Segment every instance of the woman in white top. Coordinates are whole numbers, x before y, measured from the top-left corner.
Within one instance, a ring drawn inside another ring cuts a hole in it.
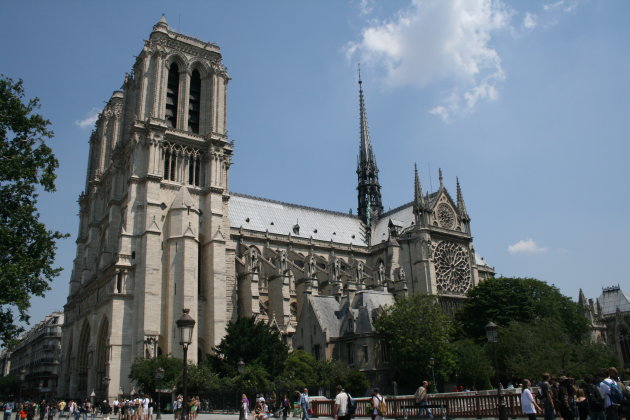
[[[535,420],[537,411],[543,411],[536,403],[530,390],[531,383],[528,379],[524,379],[522,385],[521,400],[521,404],[522,412],[528,415],[529,420]]]
[[[383,402],[385,402],[385,398],[379,393],[379,389],[375,388],[373,391],[371,404],[372,403],[373,410],[372,417],[371,415],[372,420],[383,420],[383,416],[379,413],[378,409],[380,404]]]

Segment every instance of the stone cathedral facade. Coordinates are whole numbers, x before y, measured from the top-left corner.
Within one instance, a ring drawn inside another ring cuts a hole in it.
[[[94,391],[99,398],[131,393],[133,386],[127,375],[135,358],[166,354],[183,357],[175,322],[186,307],[197,322],[188,358],[194,363],[221,341],[228,321],[251,315],[276,325],[291,346],[311,352],[318,357],[348,357],[348,363],[367,372],[383,370],[385,359],[373,357],[363,365],[347,354],[354,339],[369,343],[371,321],[377,312],[364,313],[407,293],[438,294],[447,310],[462,298],[467,290],[494,272],[474,251],[468,214],[458,181],[454,200],[440,179],[439,190],[425,194],[417,171],[409,178],[411,202],[384,213],[377,167],[369,136],[362,85],[359,90],[361,132],[358,169],[358,215],[323,210],[238,194],[228,189],[234,144],[228,139],[226,118],[228,77],[218,46],[172,31],[163,17],[155,26],[119,91],[115,91],[103,110],[91,136],[85,190],[80,197],[80,225],[68,299],[64,309],[63,353],[58,395],[84,397]]]

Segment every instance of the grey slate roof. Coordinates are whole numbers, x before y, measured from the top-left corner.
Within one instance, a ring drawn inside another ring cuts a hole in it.
[[[375,309],[385,306],[395,304],[394,296],[388,292],[369,290],[364,290],[356,294],[353,302],[352,307],[358,309],[359,313],[355,325],[355,333],[366,333],[374,331],[374,321]]]
[[[618,286],[604,289],[598,300],[599,303],[602,309],[602,315],[611,315],[616,313],[618,307],[621,312],[630,312],[630,297]]]
[[[266,232],[303,238],[309,238],[343,244],[351,244],[359,246],[367,246],[366,230],[362,222],[358,217],[348,214],[297,205],[239,194],[231,193],[231,197],[228,203],[228,213],[231,227],[260,232]],[[299,225],[299,232],[294,231],[295,225]]]
[[[310,296],[309,298],[312,309],[322,329],[327,331],[329,337],[339,337],[342,320],[347,312],[347,301],[338,302],[334,296]]]
[[[346,317],[351,316],[355,321],[354,332],[358,334],[374,332],[374,321],[375,309],[388,305],[394,305],[394,296],[388,292],[369,290],[364,290],[356,293],[352,303],[351,308],[349,308],[347,299],[342,298],[341,302],[337,302],[336,298],[332,296],[310,296],[309,299],[311,307],[322,329],[326,329],[329,338],[335,338],[343,335],[342,330]]]
[[[375,245],[387,240],[389,236],[388,224],[390,219],[397,225],[402,227],[402,229],[409,228],[415,220],[413,212],[413,203],[410,202],[394,209],[381,214],[373,232],[372,243]]]

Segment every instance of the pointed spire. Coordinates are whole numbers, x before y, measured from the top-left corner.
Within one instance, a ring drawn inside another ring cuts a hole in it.
[[[165,15],[163,13],[161,17],[159,20],[153,27],[153,31],[166,32],[168,32],[168,26]]]
[[[442,189],[444,188],[443,183],[443,177],[442,170],[443,169],[439,168],[439,188]]]
[[[418,214],[425,209],[425,204],[424,197],[422,193],[422,188],[417,167],[417,166],[414,162],[414,213]]]
[[[459,212],[461,216],[464,221],[470,221],[465,204],[459,181],[457,176],[456,181],[457,204]]]
[[[360,121],[360,146],[357,169],[358,181],[358,215],[366,224],[370,224],[374,220],[382,213],[383,209],[381,198],[380,187],[378,179],[378,170],[371,143],[367,121],[366,110],[359,65],[358,69],[359,79]]]
[[[581,287],[579,290],[578,303],[582,306],[586,306],[586,297]]]

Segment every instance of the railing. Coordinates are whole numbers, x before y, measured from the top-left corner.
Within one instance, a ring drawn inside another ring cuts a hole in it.
[[[496,393],[490,393],[478,394],[474,392],[463,392],[459,393],[431,394],[428,398],[428,405],[444,405],[448,408],[446,415],[451,418],[486,418],[499,417]],[[388,409],[387,418],[400,418],[405,417],[403,407],[415,405],[414,395],[387,397],[386,401]],[[521,410],[520,393],[510,392],[503,394],[509,418],[528,417]],[[312,399],[311,404],[314,416],[325,417],[331,417],[334,404],[334,400],[322,399]],[[370,417],[372,413],[371,398],[356,398],[356,417]],[[410,408],[406,410],[409,417],[419,417],[418,408]],[[435,417],[440,417],[440,413],[433,409]]]

